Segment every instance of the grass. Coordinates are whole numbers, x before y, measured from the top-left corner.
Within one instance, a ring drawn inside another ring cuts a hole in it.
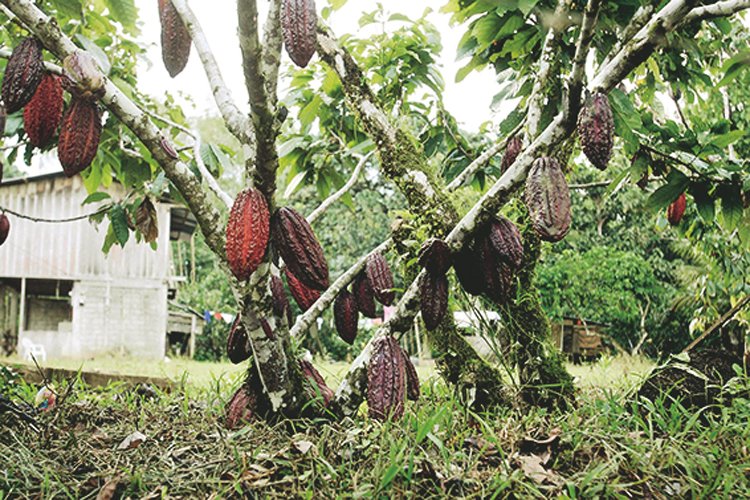
[[[504,409],[486,413],[470,413],[436,377],[425,381],[421,401],[410,403],[403,421],[380,424],[363,415],[337,422],[297,421],[271,426],[261,422],[230,433],[222,427],[223,407],[231,391],[230,383],[184,384],[170,394],[117,385],[95,389],[74,385],[67,400],[55,411],[40,415],[41,434],[19,424],[8,424],[0,435],[0,489],[9,497],[95,498],[102,488],[109,487],[118,497],[253,496],[276,498],[425,498],[455,496],[479,498],[522,498],[667,497],[737,498],[750,496],[750,401],[736,398],[731,406],[698,412],[633,399],[628,393],[650,365],[639,359],[608,358],[591,365],[570,367],[581,387],[578,408],[568,412]],[[36,389],[9,375],[0,378],[0,392],[12,395],[14,401],[31,400]],[[136,449],[117,450],[120,441],[137,429],[148,438]],[[0,428],[8,422],[0,413]],[[65,381],[58,389],[67,391]],[[335,365],[328,374],[335,377]]]

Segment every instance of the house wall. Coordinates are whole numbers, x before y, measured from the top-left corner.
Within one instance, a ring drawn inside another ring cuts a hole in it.
[[[82,358],[105,354],[125,354],[144,359],[162,359],[166,351],[167,286],[161,282],[125,281],[100,282],[96,281],[81,281],[75,283],[71,295],[71,302],[73,310],[73,322],[59,322],[56,329],[31,329],[21,332],[19,346],[24,338],[45,347],[47,358]]]

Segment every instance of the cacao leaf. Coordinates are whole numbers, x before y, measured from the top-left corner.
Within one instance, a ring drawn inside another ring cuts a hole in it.
[[[156,241],[159,233],[158,229],[157,212],[150,198],[146,197],[136,210],[136,226],[143,236],[144,240],[150,243]]]
[[[109,215],[111,223],[111,227],[118,242],[120,246],[124,247],[129,238],[129,231],[126,212],[121,204],[114,204],[109,212]]]

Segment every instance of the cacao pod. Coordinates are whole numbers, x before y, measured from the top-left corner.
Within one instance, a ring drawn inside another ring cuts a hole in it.
[[[509,139],[506,145],[505,151],[501,161],[501,172],[504,173],[513,164],[520,153],[522,149],[522,140],[520,136],[516,135]]]
[[[63,97],[63,89],[58,76],[50,74],[45,74],[30,102],[24,107],[24,127],[30,143],[36,147],[41,148],[50,143],[54,136],[60,123],[64,104]]]
[[[404,360],[406,379],[406,393],[408,400],[417,401],[420,395],[420,384],[417,372],[407,352],[403,348],[401,350]]]
[[[670,204],[667,210],[667,218],[670,224],[670,225],[674,226],[678,225],[682,218],[686,209],[686,196],[684,192],[674,201]]]
[[[257,189],[249,188],[238,193],[231,209],[226,231],[226,253],[229,266],[234,276],[241,281],[247,280],[253,272],[257,270],[265,255],[269,237],[269,212],[266,200],[263,194]]]
[[[233,364],[238,364],[248,359],[251,355],[251,351],[249,346],[247,333],[241,321],[241,316],[238,314],[232,324],[227,340],[227,356]]]
[[[228,429],[232,430],[240,428],[242,425],[252,421],[256,417],[255,413],[257,409],[257,396],[244,383],[234,394],[226,406],[226,417],[225,424]]]
[[[392,304],[395,298],[395,293],[392,289],[394,285],[393,276],[390,267],[388,263],[382,254],[379,252],[369,256],[366,263],[365,272],[373,291],[375,298],[382,304],[388,306]]]
[[[477,244],[476,242],[467,242],[460,251],[455,254],[453,261],[454,268],[459,282],[466,292],[473,295],[481,295],[485,289],[485,280],[482,272],[481,257],[480,253],[474,248]]]
[[[511,221],[503,216],[495,217],[490,223],[488,236],[496,255],[500,260],[508,265],[514,270],[520,269],[523,258],[523,246],[520,232],[515,224]]]
[[[607,96],[597,92],[588,97],[581,108],[578,119],[578,131],[583,152],[592,164],[600,170],[605,170],[611,157],[614,141],[614,121],[612,111]]]
[[[173,78],[183,71],[188,61],[191,48],[191,40],[189,32],[170,0],[159,0],[158,4],[159,8],[159,15],[161,27],[161,36],[162,58],[169,75]]]
[[[275,213],[271,222],[271,229],[275,247],[289,270],[303,283],[308,287],[318,290],[325,290],[329,285],[329,269],[322,248],[309,224],[303,216],[293,209],[288,207],[282,207]]]
[[[300,359],[299,364],[303,374],[310,384],[309,396],[312,398],[322,397],[324,405],[327,406],[334,397],[333,391],[329,388],[320,374],[315,368],[313,364],[306,360]]]
[[[444,275],[436,275],[429,273],[424,273],[420,282],[420,308],[425,325],[428,331],[434,330],[440,323],[447,309],[448,301],[448,278]]]
[[[303,283],[296,276],[292,274],[290,270],[286,267],[285,271],[288,286],[293,297],[300,308],[303,312],[308,310],[318,299],[321,296],[319,291],[308,287]]]
[[[10,223],[8,218],[3,212],[0,216],[0,246],[6,241],[9,234],[10,228]]]
[[[553,242],[561,240],[568,232],[571,222],[571,206],[568,186],[559,164],[555,159],[548,157],[542,157],[535,160],[527,177],[525,198],[533,228],[543,240]]]
[[[358,324],[358,312],[355,297],[345,289],[340,292],[335,301],[334,306],[334,316],[336,328],[340,338],[352,346],[357,334]]]
[[[34,37],[29,37],[22,40],[13,51],[5,69],[2,87],[0,91],[7,113],[11,114],[23,108],[33,97],[44,73],[42,46]]]
[[[358,310],[366,317],[371,318],[377,318],[378,316],[372,288],[368,278],[364,272],[361,272],[355,279],[352,287],[356,305]]]
[[[282,9],[282,27],[284,46],[292,61],[298,66],[302,68],[306,67],[316,50],[316,40],[317,18],[316,9],[314,0],[283,0]]]
[[[479,263],[485,283],[484,286],[484,293],[491,299],[499,304],[504,304],[509,298],[511,294],[513,281],[513,273],[511,269],[502,259],[491,242],[489,227],[478,234]]]
[[[0,137],[3,137],[5,128],[7,114],[5,108],[1,102],[0,105]],[[0,182],[2,179],[0,175],[0,177]]]
[[[63,117],[58,142],[58,157],[67,176],[71,177],[85,169],[90,165],[97,153],[101,132],[102,125],[98,106],[95,102],[82,98],[78,98],[74,96],[71,100],[70,104]]]
[[[450,268],[452,259],[450,247],[442,240],[433,238],[424,243],[419,253],[419,264],[431,274],[445,275]]]
[[[283,282],[279,277],[275,275],[271,277],[271,282],[272,304],[274,315],[280,318],[286,317],[289,325],[292,325],[292,313],[286,292],[285,293]]]
[[[263,331],[266,336],[267,339],[271,340],[275,340],[275,335],[268,321],[264,318],[260,320],[260,324]]]
[[[374,419],[381,420],[391,419],[396,420],[403,416],[405,404],[406,372],[404,357],[400,346],[395,338],[391,336],[387,336],[376,341],[368,368],[367,400],[369,416]]]

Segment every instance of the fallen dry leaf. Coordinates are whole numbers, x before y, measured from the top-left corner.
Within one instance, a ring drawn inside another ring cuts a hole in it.
[[[107,481],[101,489],[97,495],[96,500],[110,500],[114,498],[120,478],[116,475],[115,477]]]
[[[142,444],[148,437],[137,431],[135,431],[124,439],[118,446],[118,450],[127,450],[136,448]]]

